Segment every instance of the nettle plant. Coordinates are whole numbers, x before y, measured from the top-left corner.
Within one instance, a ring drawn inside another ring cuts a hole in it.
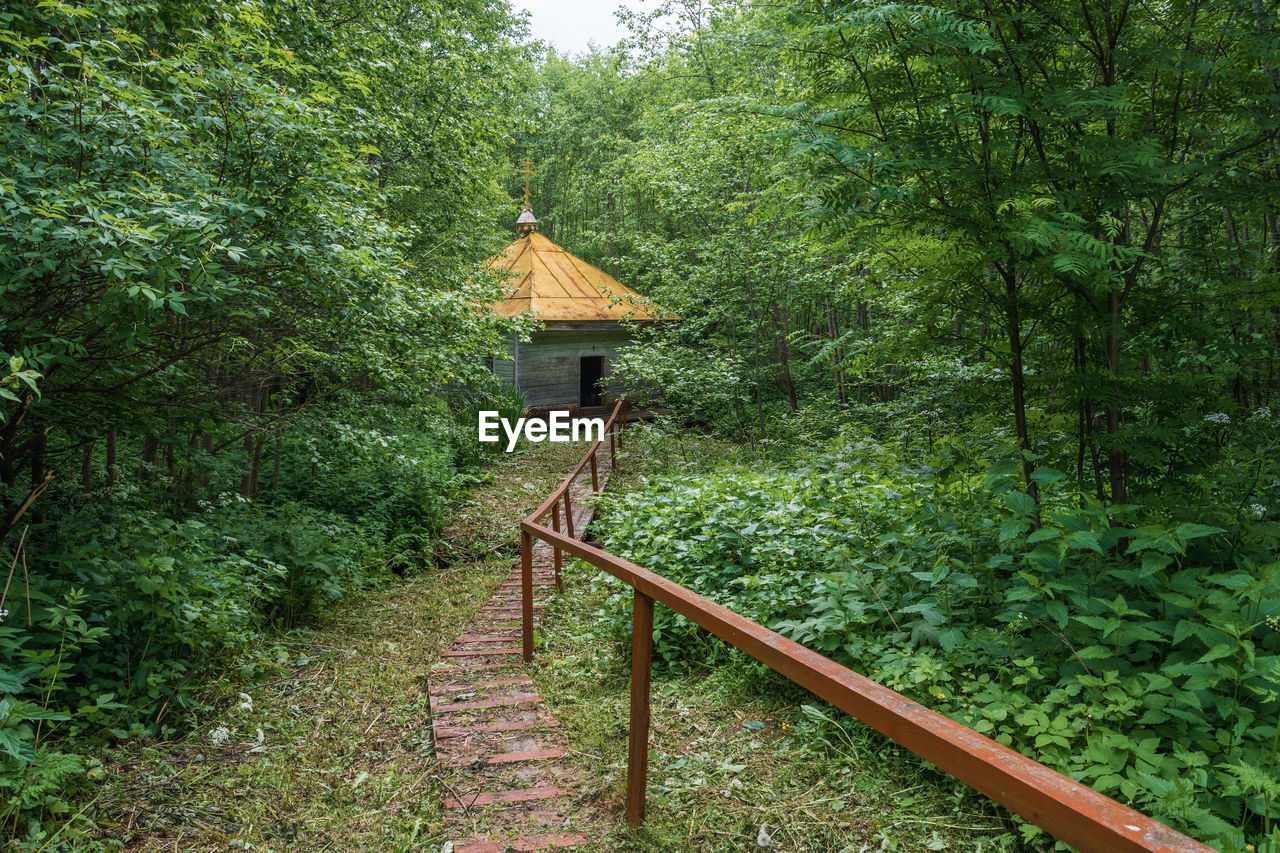
[[[1262,519],[1235,525],[1229,505],[1212,517],[1218,524],[1155,517],[1132,506],[1107,507],[1068,486],[1065,474],[1043,466],[1034,471],[1043,498],[1038,508],[1020,486],[1018,460],[948,442],[930,464],[908,464],[884,445],[852,439],[790,470],[733,467],[710,476],[659,481],[646,490],[608,503],[601,525],[607,547],[708,596],[1083,782],[1226,850],[1280,849],[1280,563],[1275,559],[1276,525]],[[670,667],[723,654],[721,645],[682,618],[658,609],[656,657]],[[627,597],[620,590],[610,604],[618,636],[627,635]]]

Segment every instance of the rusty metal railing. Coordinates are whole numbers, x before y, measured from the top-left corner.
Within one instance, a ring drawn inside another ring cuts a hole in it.
[[[1086,853],[1119,853],[1123,851],[1210,852],[1210,848],[1001,744],[645,568],[580,541],[572,535],[571,485],[589,463],[593,472],[593,489],[599,491],[596,457],[603,440],[598,440],[554,493],[521,523],[524,660],[533,658],[533,597],[532,552],[534,538],[547,542],[554,549],[557,587],[562,589],[560,570],[562,550],[616,577],[633,588],[632,664],[626,812],[629,825],[638,826],[645,818],[654,602],[659,602],[879,732],[1062,841]],[[616,404],[606,427],[615,461],[625,422],[625,400]],[[564,502],[568,529],[562,533],[557,512]],[[541,524],[548,512],[553,512],[553,528]]]

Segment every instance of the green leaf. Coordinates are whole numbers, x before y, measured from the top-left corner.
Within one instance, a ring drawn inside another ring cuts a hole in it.
[[[1091,531],[1075,531],[1068,536],[1068,541],[1071,546],[1077,548],[1090,550],[1099,553],[1103,553],[1103,548],[1100,542],[1097,534]]]
[[[1016,513],[1021,516],[1027,516],[1034,512],[1036,506],[1035,502],[1030,496],[1023,492],[1017,491],[1011,491],[1005,495],[1004,500],[1005,504]]]
[[[1066,474],[1060,471],[1046,467],[1038,467],[1031,473],[1031,479],[1042,485],[1049,485],[1060,481],[1066,478]]]
[[[1226,532],[1223,528],[1206,525],[1193,523],[1181,523],[1176,529],[1176,533],[1185,540],[1189,540],[1213,535]]]
[[[1227,643],[1220,643],[1215,645],[1198,660],[1199,663],[1206,663],[1230,656],[1236,652],[1237,648],[1235,645]]]

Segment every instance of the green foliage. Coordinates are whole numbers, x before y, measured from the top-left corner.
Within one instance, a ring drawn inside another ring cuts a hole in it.
[[[1041,526],[1034,525],[1035,505],[1021,488],[1007,447],[941,437],[934,454],[899,452],[860,433],[849,432],[829,451],[791,459],[784,467],[736,466],[706,476],[665,478],[648,489],[608,504],[602,534],[609,549],[694,589],[1089,785],[1227,850],[1280,842],[1275,791],[1277,721],[1280,717],[1280,527],[1273,515],[1240,517],[1237,491],[1207,499],[1197,518],[1102,504],[1072,488],[1063,473],[1041,466],[1032,474],[1042,489]],[[656,657],[668,665],[714,660],[724,648],[682,618],[658,608]],[[628,633],[627,595],[618,593],[611,608],[620,638]],[[1258,507],[1280,499],[1275,482],[1265,482]]]
[[[514,423],[526,414],[528,407],[527,400],[521,391],[490,376],[487,381],[477,381],[467,388],[459,390],[449,404],[449,417],[439,420],[440,428],[447,433],[459,468],[467,470],[504,453],[503,443],[482,443],[477,440],[480,411],[496,411],[499,417]]]
[[[708,360],[694,347],[670,341],[655,341],[646,345],[625,347],[612,364],[612,374],[628,388],[629,395],[636,404],[667,405],[679,412],[686,423],[702,426],[722,426],[730,424],[739,411],[740,401],[747,396],[748,381],[744,379],[744,367],[731,355]]]
[[[339,514],[373,532],[381,530],[392,536],[415,530],[429,537],[439,529],[448,499],[458,483],[452,443],[446,431],[412,420],[428,417],[421,407],[396,411],[386,407],[365,406],[362,411],[335,409],[308,420],[285,449],[282,461],[282,496]]]
[[[219,663],[269,629],[304,623],[345,590],[419,564],[468,465],[448,411],[432,400],[480,373],[479,358],[501,344],[506,323],[474,307],[491,301],[498,284],[478,268],[506,235],[487,225],[511,204],[498,182],[522,24],[501,0],[475,0],[429,7],[403,0],[258,0],[227,5],[171,0],[7,4],[0,12],[0,353],[0,552],[16,568],[0,604],[0,693],[13,698],[3,713],[0,824],[16,843],[43,850],[71,841],[85,822],[67,810],[78,742],[179,729]]]

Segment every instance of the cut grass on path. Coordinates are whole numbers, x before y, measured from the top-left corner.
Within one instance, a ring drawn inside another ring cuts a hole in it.
[[[440,850],[443,794],[432,749],[425,675],[510,569],[518,546],[517,522],[553,488],[581,451],[576,446],[543,444],[534,451],[500,459],[490,468],[491,477],[458,506],[441,540],[448,566],[353,594],[329,609],[315,627],[267,637],[228,668],[208,691],[216,711],[202,715],[189,738],[174,742],[135,740],[109,750],[102,756],[109,775],[96,793],[96,819],[103,832],[134,850],[196,851],[255,850],[377,851]],[[214,744],[214,732],[225,728],[226,742]]]
[[[96,792],[94,811],[103,833],[134,850],[440,851],[444,792],[431,746],[426,680],[430,667],[509,571],[517,555],[517,521],[556,486],[583,450],[575,444],[544,444],[493,464],[490,478],[457,507],[437,546],[447,567],[353,594],[329,610],[315,627],[266,637],[226,670],[208,692],[215,711],[203,714],[189,738],[173,742],[134,740],[104,752],[107,778]],[[1017,835],[1004,813],[860,724],[841,716],[752,661],[739,659],[708,670],[654,677],[648,823],[637,833],[616,833],[610,851],[729,853],[757,850],[767,835],[771,850],[846,853],[877,850],[1017,850]],[[541,627],[534,679],[608,808],[620,810],[624,792],[629,672],[626,643],[607,634],[597,613],[607,593],[594,569],[575,562],[566,567],[566,594],[553,597]],[[635,430],[611,489],[626,489],[651,476],[712,464],[738,452],[729,446]],[[225,728],[225,742],[212,742],[217,730]]]

